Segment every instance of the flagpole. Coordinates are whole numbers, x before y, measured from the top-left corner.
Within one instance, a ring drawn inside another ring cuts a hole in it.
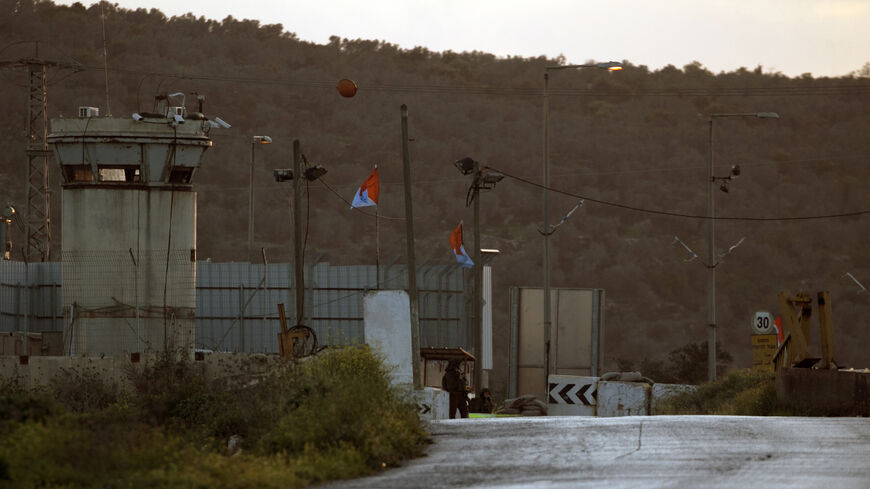
[[[379,214],[378,207],[377,205],[375,210],[376,224],[376,286],[377,290],[380,290],[379,260],[380,252],[379,229]]]

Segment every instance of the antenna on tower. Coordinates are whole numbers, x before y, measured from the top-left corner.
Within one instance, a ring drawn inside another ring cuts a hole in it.
[[[109,101],[109,92],[108,69],[108,56],[106,35],[105,22],[104,1],[100,0],[100,5],[102,33],[104,63],[105,88],[106,104],[106,115],[111,117],[111,113]]]

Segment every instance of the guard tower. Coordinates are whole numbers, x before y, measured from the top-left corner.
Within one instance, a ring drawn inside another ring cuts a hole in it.
[[[187,356],[193,355],[196,299],[196,195],[192,186],[193,177],[205,150],[213,145],[207,131],[216,125],[200,113],[186,114],[183,108],[167,106],[159,113],[134,114],[132,118],[100,117],[96,107],[80,107],[78,117],[52,119],[48,141],[52,146],[62,174],[62,278],[65,354],[92,355],[160,351]]]

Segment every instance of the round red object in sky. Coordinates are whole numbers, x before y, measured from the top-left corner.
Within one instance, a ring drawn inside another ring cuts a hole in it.
[[[356,94],[357,90],[357,86],[352,80],[348,79],[343,79],[338,82],[337,88],[340,94],[344,97],[352,97]]]

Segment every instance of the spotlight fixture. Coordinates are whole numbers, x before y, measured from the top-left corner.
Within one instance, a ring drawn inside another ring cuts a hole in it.
[[[474,168],[474,160],[469,157],[465,157],[465,158],[455,161],[454,166],[464,175],[468,175],[472,173]]]
[[[280,182],[292,180],[294,178],[292,169],[276,169],[273,171],[273,175],[276,182]]]

